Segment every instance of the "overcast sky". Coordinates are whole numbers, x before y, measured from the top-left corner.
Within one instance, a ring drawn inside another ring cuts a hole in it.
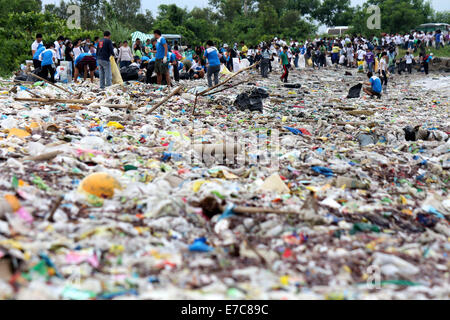
[[[143,9],[150,9],[153,13],[154,16],[156,16],[157,9],[160,4],[170,4],[174,3],[182,7],[186,6],[190,9],[196,6],[199,7],[204,7],[208,5],[208,0],[141,0],[142,5]],[[435,10],[439,11],[450,10],[450,0],[431,0],[432,5]],[[52,3],[56,3],[56,4],[60,2],[60,0],[43,0],[44,4]],[[365,0],[351,0],[353,5],[361,4],[365,2]]]

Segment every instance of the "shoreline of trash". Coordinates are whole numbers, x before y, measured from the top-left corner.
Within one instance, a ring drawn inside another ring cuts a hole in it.
[[[164,87],[133,82],[112,86],[101,92],[96,84],[60,85],[64,90],[39,82],[12,86],[0,82],[0,281],[0,299],[449,299],[450,207],[449,187],[450,151],[449,89],[433,84],[448,75],[440,73],[430,73],[432,85],[423,84],[423,74],[394,75],[381,99],[346,98],[349,88],[366,79],[364,74],[338,69],[293,71],[290,76],[295,86],[286,87],[280,82],[276,71],[264,80],[252,69],[224,85],[224,91],[202,97],[197,95],[206,90],[205,80],[180,81],[181,92],[166,100],[169,93]]]

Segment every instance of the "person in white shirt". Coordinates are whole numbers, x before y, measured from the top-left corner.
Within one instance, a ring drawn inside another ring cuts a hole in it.
[[[404,43],[405,45],[404,49],[407,49],[408,48],[409,40],[409,34],[405,34],[404,39]]]
[[[36,39],[31,46],[32,55],[33,63],[34,68],[37,69],[41,67],[41,63],[36,53],[39,50],[41,52],[43,51],[39,49],[45,49],[44,46],[42,39],[42,34],[37,34],[36,37]]]
[[[125,40],[119,50],[119,57],[118,57],[120,68],[129,66],[130,65],[133,58],[132,51],[131,53],[131,49],[128,45],[128,42],[126,41]]]
[[[346,52],[347,56],[347,61],[348,67],[353,67],[354,65],[354,50],[350,42],[348,45],[347,43],[347,48]]]
[[[387,79],[388,71],[388,57],[386,52],[383,52],[379,63],[379,69],[378,71],[380,75],[381,83],[382,81],[383,91],[385,92],[387,91],[388,77]]]
[[[81,39],[77,39],[79,40],[76,40],[73,48],[74,60],[75,61],[82,52],[81,47]]]
[[[408,72],[410,75],[412,72],[412,65],[414,57],[410,51],[408,51],[404,57],[404,59],[405,59]]]
[[[63,60],[63,57],[62,44],[64,40],[64,38],[65,37],[61,36],[54,42],[55,50],[55,55],[57,60],[59,61]]]
[[[391,42],[391,36],[390,35],[386,35],[386,43],[389,45]]]
[[[358,61],[363,61],[364,59],[364,55],[365,57],[366,51],[361,47],[360,47],[357,52],[358,57]]]
[[[32,52],[32,56],[34,55],[39,48],[39,47],[43,46],[42,38],[42,34],[37,34],[36,36],[36,40],[32,43],[31,48]]]
[[[433,44],[432,43],[433,36],[431,32],[429,32],[426,36],[426,46],[429,47]]]

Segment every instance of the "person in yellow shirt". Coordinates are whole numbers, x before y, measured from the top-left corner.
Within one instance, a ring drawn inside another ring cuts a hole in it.
[[[240,41],[242,42],[240,43],[242,48],[241,49],[241,58],[244,59],[247,57],[248,51],[248,47],[246,46],[244,41]]]
[[[332,47],[332,55],[331,59],[333,64],[337,64],[339,61],[339,56],[340,48],[337,43],[334,43]]]

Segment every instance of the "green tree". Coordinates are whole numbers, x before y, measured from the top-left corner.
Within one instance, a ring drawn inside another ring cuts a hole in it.
[[[122,42],[126,40],[131,40],[131,34],[136,30],[133,30],[126,25],[123,25],[119,20],[115,19],[111,19],[106,21],[105,25],[105,29],[106,29],[111,32],[111,37],[112,41],[117,42]]]
[[[157,20],[168,20],[174,26],[181,26],[186,21],[188,17],[188,13],[186,9],[181,8],[174,4],[170,4],[172,5],[160,5],[158,8],[158,13]]]
[[[0,0],[0,26],[4,24],[8,19],[8,15],[12,13],[33,12],[40,12],[42,8],[42,0]]]
[[[137,30],[141,30],[144,32],[150,33],[152,32],[152,28],[154,24],[155,20],[151,11],[146,9],[145,14],[139,13],[137,14],[135,19],[133,19],[132,27]]]
[[[399,33],[409,32],[420,24],[433,20],[434,12],[429,1],[413,0],[370,0],[362,6],[356,8],[352,23],[353,31],[357,33],[370,35],[382,32],[389,33]],[[376,5],[380,7],[381,23],[381,30],[370,30],[367,26],[367,21],[372,13],[367,11],[367,10],[370,5]]]
[[[114,10],[116,17],[121,24],[130,26],[133,25],[133,21],[135,21],[141,7],[141,0],[110,0],[110,5]]]
[[[320,5],[320,0],[287,0],[287,9],[290,10],[295,10],[299,11],[302,15],[310,14],[310,15],[314,13]]]
[[[66,21],[56,16],[49,13],[33,12],[28,12],[10,13],[0,27],[0,60],[0,76],[8,76],[14,71],[18,70],[19,66],[27,60],[31,59],[31,45],[34,40],[36,33],[42,33],[44,37],[44,42],[53,42],[58,36],[63,35],[73,39],[90,37],[91,39],[102,32],[96,30],[90,31],[75,29],[71,30],[67,28]]]
[[[234,17],[239,16],[242,14],[243,2],[242,0],[209,0],[210,7],[215,8],[215,9],[218,13],[221,19],[231,22],[234,18]]]
[[[70,0],[66,5],[76,5],[80,7],[81,15],[81,25],[82,29],[92,30],[99,27],[103,21],[102,9],[104,4],[107,0]]]
[[[432,22],[431,20],[428,22],[445,23],[450,24],[450,11],[442,11],[440,12],[436,12],[433,18],[432,17]]]
[[[337,26],[348,25],[352,20],[353,14],[353,10],[350,4],[350,0],[323,0],[321,4],[312,14],[313,17],[322,23],[328,26]]]
[[[47,13],[52,14],[62,19],[67,19],[69,15],[67,13],[67,9],[69,5],[68,3],[62,0],[59,4],[59,5],[52,4],[48,4],[44,6],[44,12]]]

